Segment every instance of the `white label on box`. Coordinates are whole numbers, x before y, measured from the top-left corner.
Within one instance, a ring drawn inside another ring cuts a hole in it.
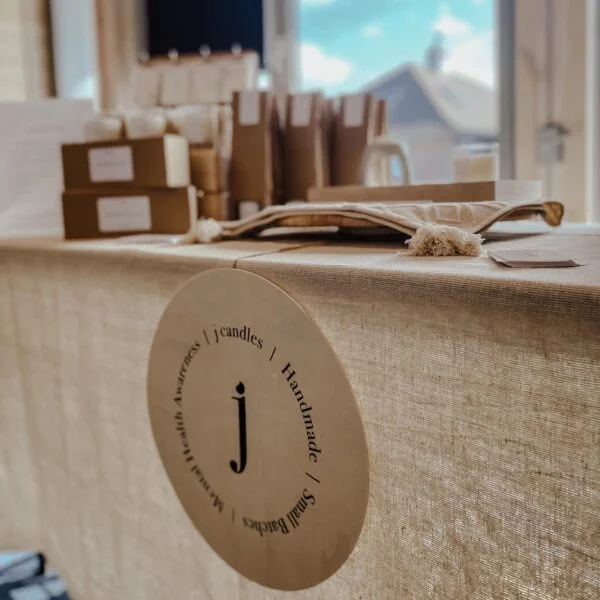
[[[124,197],[112,197],[98,198],[97,203],[97,207],[99,230],[104,233],[114,232],[135,231],[149,231],[151,228],[151,221],[150,200],[148,196],[128,196]]]
[[[134,179],[133,158],[131,146],[119,146],[117,147],[95,148],[89,150],[88,156],[90,179],[93,182],[106,182],[131,181]]]
[[[345,127],[356,127],[362,125],[364,116],[365,100],[365,94],[358,94],[345,97],[343,102],[344,108],[344,116],[343,123]]]
[[[294,127],[299,127],[308,126],[310,123],[312,100],[312,94],[308,93],[304,94],[297,94],[292,97],[291,124]]]
[[[260,120],[260,93],[257,91],[241,91],[239,97],[239,123],[242,125],[257,125]]]

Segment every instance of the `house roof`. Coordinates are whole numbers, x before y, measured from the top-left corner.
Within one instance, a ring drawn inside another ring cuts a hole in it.
[[[497,110],[497,94],[493,89],[478,81],[458,73],[434,72],[424,66],[412,63],[406,63],[374,80],[365,86],[364,91],[377,94],[377,90],[384,86],[388,89],[392,87],[395,79],[405,79],[408,74],[413,78],[441,119],[458,135],[496,135],[498,131],[499,116]],[[402,104],[400,95],[398,107],[389,107],[390,112],[398,109]]]

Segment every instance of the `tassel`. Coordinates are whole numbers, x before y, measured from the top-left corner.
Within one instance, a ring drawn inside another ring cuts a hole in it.
[[[221,225],[215,220],[211,218],[208,219],[202,218],[196,222],[195,233],[196,238],[199,243],[210,243],[218,240],[222,237],[223,229]]]
[[[419,228],[411,239],[407,241],[410,250],[409,254],[413,256],[480,256],[482,249],[481,245],[483,240],[481,235],[468,232],[458,228],[449,226],[432,224],[423,226]]]

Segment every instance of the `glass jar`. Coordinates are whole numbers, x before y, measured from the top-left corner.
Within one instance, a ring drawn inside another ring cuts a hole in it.
[[[495,181],[499,179],[499,151],[497,143],[493,143],[485,144],[481,143],[479,144],[470,144],[457,146],[454,150],[454,181],[459,182],[490,181]]]

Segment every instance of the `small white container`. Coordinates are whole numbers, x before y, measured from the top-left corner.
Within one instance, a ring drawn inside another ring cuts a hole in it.
[[[167,126],[167,119],[164,113],[154,110],[147,111],[138,111],[125,114],[125,127],[127,139],[135,139],[161,137],[165,135]]]
[[[190,144],[200,144],[215,145],[218,140],[219,118],[219,107],[215,105],[187,105],[174,108],[169,111],[169,121],[173,129],[178,133],[184,136]]]
[[[84,124],[84,135],[85,141],[90,142],[114,140],[118,140],[122,137],[123,121],[121,117],[116,115],[97,115],[87,120]]]
[[[244,219],[253,215],[260,211],[260,207],[258,202],[252,201],[241,201],[238,206],[239,215],[239,219]]]
[[[454,151],[454,181],[461,182],[495,181],[499,179],[499,159],[498,144],[477,144],[458,146]]]
[[[165,112],[170,130],[180,135],[183,128],[183,124],[185,119],[185,107],[181,106],[170,108],[167,108]]]
[[[205,105],[206,106],[188,106],[184,114],[184,119],[181,133],[186,137],[191,144],[214,144],[218,136],[218,107]]]

